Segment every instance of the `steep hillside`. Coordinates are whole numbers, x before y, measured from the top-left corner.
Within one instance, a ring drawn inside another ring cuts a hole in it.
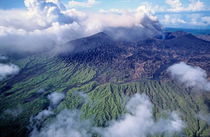
[[[144,93],[149,96],[150,100],[154,105],[154,117],[158,118],[163,115],[167,111],[178,111],[183,119],[186,123],[186,128],[182,136],[197,137],[205,137],[209,136],[210,128],[205,121],[200,120],[197,116],[201,111],[209,114],[210,109],[209,105],[210,97],[210,93],[199,93],[193,92],[189,89],[177,84],[168,77],[166,70],[169,66],[177,62],[184,61],[199,66],[207,71],[209,77],[210,75],[210,43],[197,38],[189,34],[181,34],[170,33],[171,36],[163,40],[156,38],[137,42],[115,41],[104,33],[100,33],[93,36],[73,41],[67,44],[73,44],[76,48],[70,53],[66,53],[58,56],[36,55],[17,58],[11,57],[11,61],[21,68],[20,73],[14,77],[10,77],[0,82],[0,136],[3,137],[15,136],[20,137],[28,136],[29,132],[28,127],[30,124],[30,117],[36,115],[41,111],[49,106],[49,101],[47,97],[50,93],[55,92],[65,93],[65,97],[59,105],[52,110],[57,113],[65,108],[70,109],[78,109],[85,113],[81,116],[86,119],[94,118],[94,125],[104,127],[111,120],[119,118],[125,111],[125,105],[128,98],[136,93]],[[20,105],[22,112],[15,117],[5,112],[9,109],[17,109]],[[88,96],[88,102],[79,95],[83,93]]]

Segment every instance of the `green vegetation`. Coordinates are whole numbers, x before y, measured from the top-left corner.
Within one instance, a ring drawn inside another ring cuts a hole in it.
[[[125,113],[125,105],[128,98],[136,93],[144,93],[150,97],[151,101],[154,105],[154,115],[156,119],[168,111],[178,111],[181,115],[183,120],[186,121],[187,127],[185,130],[185,134],[190,137],[197,137],[195,136],[205,137],[209,135],[210,129],[204,121],[199,120],[196,116],[201,110],[208,113],[208,109],[204,101],[204,96],[191,93],[186,89],[171,82],[146,80],[123,82],[123,80],[117,81],[117,77],[115,82],[110,83],[97,81],[98,76],[100,78],[108,72],[102,72],[103,69],[95,68],[87,64],[69,63],[58,58],[41,56],[40,57],[32,56],[24,59],[14,60],[13,62],[21,67],[21,72],[17,76],[8,79],[0,83],[0,133],[4,132],[3,136],[9,136],[14,135],[23,137],[23,136],[28,134],[26,128],[28,126],[30,117],[35,115],[49,105],[49,101],[47,99],[47,95],[53,92],[62,92],[66,94],[65,98],[54,110],[56,113],[65,108],[70,109],[80,109],[83,113],[82,117],[94,119],[96,126],[105,126],[108,121],[118,118],[121,114]],[[13,117],[10,115],[5,113],[5,110],[14,108],[18,106],[19,103],[23,110],[17,117]],[[85,93],[88,97],[88,101],[80,96],[78,93]],[[5,133],[5,129],[10,130],[10,132]]]

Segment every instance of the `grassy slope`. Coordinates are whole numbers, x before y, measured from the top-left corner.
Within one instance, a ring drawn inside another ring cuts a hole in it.
[[[0,88],[0,134],[1,136],[12,135],[21,136],[25,134],[25,128],[29,123],[29,119],[31,115],[35,115],[42,110],[47,107],[49,103],[46,96],[52,92],[66,92],[66,97],[55,110],[56,112],[65,108],[72,109],[80,109],[84,112],[83,117],[86,118],[94,118],[96,126],[105,126],[108,121],[118,118],[121,114],[125,113],[125,104],[128,97],[138,92],[147,94],[154,105],[154,114],[155,118],[159,117],[166,111],[179,111],[183,118],[187,123],[187,127],[184,133],[188,136],[208,136],[210,130],[206,123],[197,119],[196,116],[200,110],[208,112],[207,108],[201,96],[194,96],[183,89],[170,82],[163,82],[144,80],[134,82],[118,83],[97,83],[96,78],[101,73],[100,69],[88,66],[87,64],[67,63],[56,58],[40,57],[32,57],[25,58],[14,62],[23,69],[22,70],[19,75],[2,82],[1,81]],[[16,108],[19,104],[23,107],[23,112],[16,118],[12,117],[4,112],[7,108]],[[76,93],[81,92],[86,93],[89,97],[89,101],[87,102]],[[44,92],[39,93],[39,89],[44,89]],[[5,130],[12,130],[10,132],[5,133]],[[16,126],[20,128],[13,128]]]

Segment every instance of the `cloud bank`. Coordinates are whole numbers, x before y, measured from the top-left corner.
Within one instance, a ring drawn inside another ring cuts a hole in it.
[[[210,83],[207,78],[207,74],[205,70],[204,70],[199,67],[187,65],[187,64],[183,62],[179,62],[181,63],[175,64],[169,67],[167,71],[170,73],[171,77],[187,87],[195,88],[201,90],[206,91],[210,91]]]
[[[39,131],[35,130],[32,132],[31,137],[92,137],[91,133],[87,132],[91,130],[89,128],[91,127],[89,121],[81,121],[80,118],[79,112],[73,111],[64,110],[60,112],[53,121],[52,121]]]
[[[109,127],[106,128],[101,130],[101,134],[105,137],[146,137],[149,135],[166,134],[168,137],[176,132],[180,132],[184,127],[184,123],[183,122],[178,116],[175,112],[171,113],[168,119],[161,119],[157,121],[154,120],[153,115],[152,109],[153,107],[147,96],[145,95],[136,94],[128,103],[126,106],[127,110],[129,113],[124,115],[120,120],[112,122]]]
[[[0,81],[9,76],[18,74],[20,70],[19,67],[13,64],[4,64],[0,63]]]
[[[130,12],[122,14],[87,13],[75,10],[76,9],[68,9],[58,0],[25,0],[24,2],[27,10],[0,10],[0,49],[9,52],[44,52],[42,51],[60,52],[68,50],[72,50],[73,45],[66,45],[66,43],[72,40],[87,36],[92,35],[99,32],[107,30],[112,34],[112,29],[117,29],[121,34],[120,38],[124,38],[124,34],[129,31],[136,35],[140,39],[153,36],[161,32],[161,28],[156,17],[151,14],[151,13],[140,6],[135,12]],[[138,31],[133,32],[136,28]]]
[[[175,112],[169,114],[168,118],[155,121],[153,117],[153,111],[152,113],[153,106],[149,100],[149,98],[145,95],[136,94],[135,96],[130,99],[126,106],[128,113],[122,116],[121,120],[116,120],[111,122],[108,127],[104,128],[94,127],[91,121],[89,120],[84,121],[80,119],[81,112],[77,111],[78,110],[73,111],[65,110],[61,111],[54,119],[45,125],[39,130],[35,130],[31,133],[31,137],[61,137],[59,136],[66,137],[91,137],[95,132],[103,137],[145,137],[149,135],[154,135],[158,134],[170,136],[176,133],[181,132],[184,127],[184,123]]]

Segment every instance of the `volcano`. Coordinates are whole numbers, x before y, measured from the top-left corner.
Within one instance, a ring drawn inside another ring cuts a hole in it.
[[[87,37],[71,41],[64,45],[74,47],[71,51],[59,54],[55,56],[50,56],[46,53],[19,56],[13,55],[9,57],[11,62],[16,64],[22,69],[18,74],[7,78],[0,82],[0,110],[1,114],[0,119],[0,137],[11,137],[9,136],[23,137],[28,136],[30,132],[29,126],[31,117],[36,115],[41,111],[45,109],[49,106],[48,95],[53,92],[62,92],[66,97],[52,110],[56,112],[63,109],[78,109],[84,112],[84,118],[91,118],[94,114],[94,126],[105,127],[108,121],[119,118],[125,111],[126,96],[131,96],[138,92],[148,95],[154,107],[154,117],[158,118],[164,110],[177,111],[181,112],[181,117],[186,123],[186,128],[183,132],[183,135],[191,137],[204,137],[209,136],[210,128],[207,123],[196,117],[201,109],[209,113],[210,109],[210,94],[205,92],[192,92],[191,89],[177,83],[171,79],[167,72],[168,67],[179,62],[185,62],[191,65],[198,66],[206,71],[209,79],[210,77],[210,42],[202,38],[186,32],[166,32],[162,35],[144,40],[135,41],[121,40],[117,40],[102,32],[97,34]],[[5,113],[5,111],[18,105],[22,104],[22,112],[15,118]],[[81,92],[87,94],[91,100],[88,104],[84,104],[84,100],[79,99],[73,92]],[[94,104],[93,108],[90,104]]]

